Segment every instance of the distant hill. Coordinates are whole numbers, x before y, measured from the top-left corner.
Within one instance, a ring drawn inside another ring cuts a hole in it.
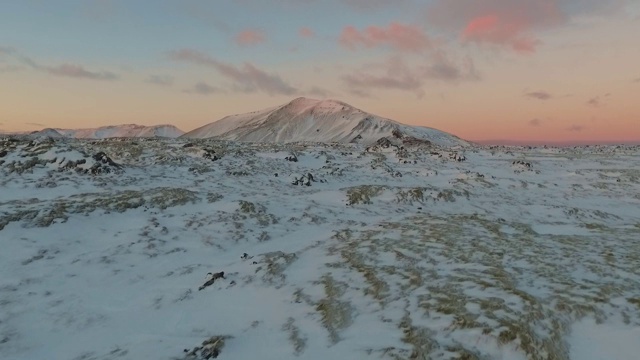
[[[57,139],[65,137],[59,132],[54,129],[48,128],[46,128],[39,131],[35,131],[24,135],[28,138],[34,139],[39,138],[50,138]]]
[[[140,138],[155,137],[176,138],[185,133],[173,125],[162,125],[148,126],[132,124],[123,124],[125,125],[104,126],[104,127],[84,129],[53,129],[64,137],[68,138],[91,139],[96,139],[120,137],[133,137]],[[47,130],[53,130],[51,129],[44,129]]]

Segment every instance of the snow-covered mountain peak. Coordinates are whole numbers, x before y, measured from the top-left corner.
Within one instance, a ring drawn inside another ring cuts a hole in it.
[[[347,108],[357,110],[348,104],[340,101],[331,99],[321,100],[307,98],[303,97],[300,97],[293,100],[289,103],[285,105],[290,111],[295,112],[303,112],[307,110],[312,108],[315,110],[321,111],[326,113],[333,112],[338,112],[346,110]]]
[[[425,127],[407,125],[366,112],[338,100],[318,100],[300,97],[284,105],[244,114],[231,115],[182,135],[187,138],[215,138],[229,140],[251,142],[277,142],[282,143],[303,141],[308,142],[328,142],[374,144],[381,138],[392,137],[399,140],[406,139],[425,141],[442,146],[468,145],[468,142],[442,131]]]

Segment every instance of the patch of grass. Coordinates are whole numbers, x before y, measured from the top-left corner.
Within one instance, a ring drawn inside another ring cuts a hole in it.
[[[349,188],[346,190],[347,200],[347,205],[364,204],[370,204],[372,203],[371,199],[376,197],[382,194],[387,187],[382,186],[370,185],[362,185],[355,187]]]
[[[286,278],[285,270],[295,261],[299,258],[295,253],[285,253],[281,251],[273,252],[264,254],[261,263],[266,264],[266,267],[259,267],[260,270],[264,269],[264,272],[262,276],[264,282],[275,285],[278,288],[284,285]]]
[[[239,210],[244,213],[250,214],[254,214],[258,211],[256,211],[256,206],[254,203],[242,200],[240,200],[239,203],[240,207]],[[259,208],[259,210],[263,210],[265,209]]]
[[[211,192],[207,193],[207,202],[209,203],[213,203],[223,199],[223,195],[214,192]]]
[[[265,227],[273,224],[277,224],[279,220],[275,215],[267,213],[265,205],[257,204],[244,200],[240,200],[239,203],[240,207],[232,216],[233,220],[238,221],[245,220],[249,218],[255,219],[260,227]]]
[[[635,297],[637,298],[627,298],[627,301],[632,304],[638,307],[639,310],[640,308],[640,297]]]
[[[300,334],[300,330],[295,324],[295,318],[289,317],[284,325],[283,324],[282,330],[287,332],[289,335],[289,340],[294,348],[294,354],[298,356],[302,354],[306,348],[307,338]]]
[[[339,331],[351,326],[353,321],[352,316],[353,312],[353,308],[349,302],[340,300],[340,297],[348,285],[336,282],[329,274],[322,276],[321,281],[325,291],[325,297],[316,303],[315,310],[321,314],[322,324],[327,329],[331,343],[334,344],[340,341]]]
[[[413,188],[405,190],[401,189],[396,192],[396,201],[399,203],[404,203],[413,204],[414,202],[418,202],[422,203],[425,199],[425,192],[426,188]]]
[[[429,355],[433,349],[437,347],[436,342],[432,337],[433,333],[428,329],[414,326],[409,312],[405,310],[405,314],[401,320],[398,326],[401,330],[403,334],[402,341],[407,344],[411,345],[412,349],[408,359],[422,359],[426,360],[431,358]]]

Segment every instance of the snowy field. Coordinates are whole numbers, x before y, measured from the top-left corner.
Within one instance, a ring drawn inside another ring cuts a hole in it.
[[[0,140],[0,359],[102,360],[117,359],[259,359],[637,359],[640,350],[640,147],[589,147],[562,149],[484,148],[450,151],[441,148],[312,144],[265,145],[193,140],[12,141]],[[226,275],[201,290],[208,272],[222,272]]]

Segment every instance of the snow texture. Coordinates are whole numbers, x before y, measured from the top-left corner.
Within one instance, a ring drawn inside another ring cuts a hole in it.
[[[204,359],[215,354],[221,359],[636,359],[640,351],[640,147],[614,146],[567,148],[472,147],[453,149],[426,143],[392,144],[252,143],[186,139],[127,139],[79,140],[0,138],[0,360],[42,359]],[[335,126],[336,139],[349,133]]]

